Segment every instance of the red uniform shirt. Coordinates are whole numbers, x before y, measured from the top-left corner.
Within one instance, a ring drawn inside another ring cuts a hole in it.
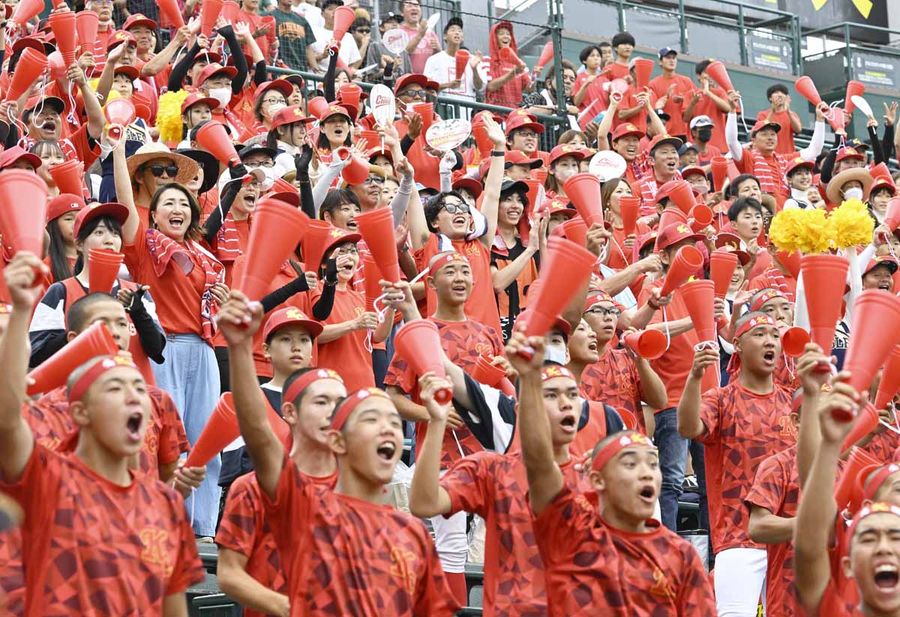
[[[779,125],[780,129],[777,133],[777,143],[775,151],[786,156],[792,156],[796,151],[794,139],[794,131],[792,127],[788,110],[780,112],[773,113],[770,121]],[[769,116],[771,109],[764,109],[757,113],[756,122],[766,120]]]
[[[449,360],[467,372],[472,372],[480,355],[487,354],[491,356],[502,355],[504,349],[499,334],[493,329],[475,321],[450,322],[429,318],[437,325],[443,349]],[[481,445],[466,425],[456,430],[447,430],[444,436],[441,458],[441,468],[446,468],[462,457],[482,450]],[[412,400],[419,402],[417,377],[405,361],[395,354],[392,359],[384,380],[385,386],[395,386],[411,396]],[[427,423],[416,423],[417,452],[421,447],[427,427]]]
[[[792,518],[796,516],[799,496],[799,481],[796,460],[796,445],[765,459],[759,466],[752,486],[744,501],[748,507],[757,506],[765,509],[777,516],[785,518]],[[792,541],[766,545],[767,555],[766,596],[766,616],[771,617],[793,617],[798,610],[793,591],[794,576],[793,563],[794,554]]]
[[[459,460],[441,479],[440,484],[450,495],[452,513],[463,511],[477,514],[486,520],[484,579],[484,617],[540,617],[548,614],[543,566],[534,537],[525,467],[520,454],[501,454],[480,452]],[[567,484],[579,493],[590,489],[586,476],[574,470],[571,462],[561,467]]]
[[[792,394],[776,386],[772,393],[756,394],[746,389],[735,379],[726,386],[714,389],[703,394],[700,413],[705,432],[697,439],[705,445],[705,461],[712,544],[716,553],[729,548],[764,548],[751,540],[748,534],[749,512],[744,503],[759,464],[770,455],[796,445],[797,431],[790,418]]]
[[[711,98],[702,94],[693,109],[691,119],[703,115],[707,116],[713,121],[712,133],[712,137],[709,144],[714,146],[722,152],[727,152],[728,148],[725,141],[724,132],[726,121],[726,112],[722,112]],[[727,101],[727,94],[723,89],[716,87],[711,87],[710,91],[720,99]],[[685,109],[689,106],[693,93],[692,91],[685,99],[683,103]]]
[[[665,122],[667,134],[675,136],[685,136],[689,135],[688,123],[683,120],[684,99],[689,98],[693,92],[694,86],[693,82],[686,76],[673,73],[672,76],[660,75],[649,81],[649,88],[655,95],[657,99],[667,96],[666,105],[662,108],[671,118]],[[670,94],[669,87],[673,87]]]
[[[600,519],[596,506],[584,494],[579,494],[564,486],[558,495],[533,521],[535,537],[545,567],[548,599],[548,614],[552,617],[574,617],[579,616],[632,617],[633,611],[626,597],[626,590],[620,574],[622,566],[609,529]]]
[[[137,474],[128,487],[119,486],[96,474],[75,456],[55,453],[35,442],[33,452],[20,479],[15,484],[3,486],[22,506],[25,516],[22,532],[25,570],[27,616],[160,615],[165,596],[182,592],[205,578],[182,499],[175,491],[156,480]]]
[[[697,551],[690,543],[654,520],[650,520],[646,522],[651,529],[648,533],[632,533],[609,526],[608,528],[620,557],[621,575],[634,617],[662,617],[669,616],[700,617],[704,616],[715,617],[717,613],[711,586]]]
[[[318,367],[334,369],[342,376],[348,392],[352,392],[358,389],[375,386],[371,351],[366,349],[365,342],[368,335],[368,330],[355,330],[329,342],[318,344]],[[337,324],[355,319],[365,311],[365,295],[348,288],[343,290],[339,288],[335,290],[334,302],[330,315],[322,324]],[[313,304],[318,301],[322,292],[318,292],[312,299]]]
[[[457,608],[448,588],[434,545],[422,522],[408,514],[337,493],[308,480],[285,455],[274,502],[262,495],[266,513],[287,575],[292,617],[351,615],[355,617],[400,617],[409,616],[452,617]]]
[[[246,572],[254,579],[267,588],[285,595],[289,589],[284,573],[280,556],[268,522],[265,517],[261,491],[254,473],[249,473],[237,478],[231,485],[222,517],[215,539],[219,546],[239,553],[247,557]],[[308,477],[310,481],[333,489],[336,483],[337,477],[336,473],[324,478]],[[244,607],[244,617],[265,617],[259,612]]]
[[[639,390],[640,380],[635,362],[626,350],[607,348],[599,361],[586,367],[581,377],[581,389],[586,398],[609,405],[617,410],[624,410],[636,417],[641,431],[646,432]]]

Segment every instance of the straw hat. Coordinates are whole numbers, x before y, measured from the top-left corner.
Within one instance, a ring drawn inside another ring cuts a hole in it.
[[[861,182],[863,193],[863,201],[868,199],[870,189],[874,181],[868,170],[864,168],[852,168],[840,172],[831,179],[826,188],[826,197],[828,201],[834,204],[840,204],[843,200],[841,188],[847,183],[854,180]]]
[[[174,162],[178,168],[178,172],[173,181],[184,185],[195,177],[199,169],[198,164],[189,157],[170,151],[165,145],[155,142],[151,142],[142,146],[132,155],[127,160],[127,166],[130,177],[134,178],[137,169],[142,165],[154,159],[168,159]]]

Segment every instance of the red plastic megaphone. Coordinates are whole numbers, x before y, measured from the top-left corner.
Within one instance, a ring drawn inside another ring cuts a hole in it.
[[[796,90],[809,102],[815,107],[817,107],[822,103],[822,99],[813,81],[810,77],[804,75],[797,79],[795,86]]]
[[[350,6],[340,6],[334,11],[333,22],[333,36],[336,43],[340,44],[356,17],[355,12]]]
[[[852,100],[852,96],[862,96],[865,92],[865,85],[861,82],[854,80],[852,80],[847,82],[846,92],[844,106],[845,112],[851,116],[856,107]]]
[[[635,233],[636,224],[640,208],[641,200],[639,197],[625,196],[621,196],[618,203],[624,232],[626,237]]]
[[[290,255],[306,231],[309,224],[309,218],[301,211],[279,200],[269,198],[260,200],[254,211],[246,255],[246,266],[239,287],[251,301],[259,300],[266,294],[277,272]]]
[[[96,322],[73,339],[58,351],[28,374],[29,380],[33,382],[27,386],[27,393],[31,396],[36,394],[48,392],[65,384],[72,372],[87,361],[97,356],[114,355],[119,351],[116,343],[105,324],[101,322]]]
[[[104,108],[104,113],[108,124],[126,127],[132,123],[136,117],[136,110],[134,104],[128,99],[122,98],[118,98],[109,101]],[[121,133],[121,129],[115,126],[109,129],[110,135],[115,138],[119,137]]]
[[[332,227],[329,223],[321,220],[314,219],[309,221],[306,233],[303,238],[301,246],[306,270],[318,273],[321,266],[321,260],[323,256],[325,247],[328,241]]]
[[[874,406],[870,404],[866,404],[855,419],[854,425],[844,439],[841,450],[845,452],[868,435],[878,426],[879,420],[877,411]],[[854,421],[853,415],[846,411],[840,410],[833,410],[832,415],[838,416],[848,422]]]
[[[351,154],[351,150],[347,146],[343,146],[335,150],[335,156],[342,160],[351,159],[341,171],[341,176],[348,185],[356,185],[364,183],[368,177],[369,171],[368,163]]]
[[[122,253],[104,249],[95,248],[90,250],[88,259],[89,267],[89,289],[90,293],[99,292],[106,293],[110,293],[117,278],[124,256]]]
[[[553,59],[553,46],[552,41],[547,41],[542,49],[534,70],[535,73],[540,73],[545,66]]]
[[[75,14],[76,21],[75,26],[76,28],[77,38],[83,52],[93,52],[95,48],[95,43],[97,36],[99,25],[99,18],[98,14],[92,11],[84,10]]]
[[[691,318],[700,342],[717,340],[717,333],[714,315],[714,286],[711,280],[695,280],[681,285],[680,292],[683,301]]]
[[[84,184],[83,180],[84,174],[84,167],[82,161],[75,159],[70,159],[60,164],[49,167],[49,172],[60,193],[64,193],[82,196]]]
[[[598,177],[590,173],[576,173],[564,182],[564,192],[588,227],[596,224],[604,225],[604,219],[601,195],[601,185]]]
[[[195,139],[199,146],[210,153],[221,163],[227,165],[235,165],[240,163],[240,158],[224,126],[220,122],[214,121],[209,121],[196,132]]]
[[[692,275],[696,273],[703,264],[703,258],[701,253],[693,246],[683,246],[677,252],[670,266],[662,287],[659,293],[663,296],[670,294],[688,280]]]
[[[721,61],[716,60],[709,64],[706,69],[706,73],[727,92],[735,90],[726,68]]]
[[[691,185],[686,180],[676,181],[676,185],[670,190],[669,199],[686,215],[690,215],[693,208],[695,207],[696,203]]]
[[[177,0],[158,0],[158,4],[160,11],[176,29],[184,26],[185,24],[180,6],[178,4]]]
[[[586,236],[588,228],[583,219],[579,216],[575,216],[570,219],[560,224],[559,227],[567,239],[581,246],[586,246]]]
[[[21,169],[7,169],[0,176],[0,231],[4,241],[12,246],[12,254],[22,251],[29,252],[39,257],[43,254],[44,230],[46,220],[48,189],[47,185],[36,173]]]
[[[699,232],[708,226],[712,224],[714,215],[712,209],[704,204],[697,204],[691,209],[689,223],[692,229],[695,233]]]
[[[518,57],[514,50],[510,47],[503,47],[499,50],[498,54],[501,60],[510,64],[515,64],[521,66],[525,66],[524,62]]]
[[[223,0],[204,0],[201,4],[201,33],[208,38],[211,36],[216,23],[222,10]]]
[[[226,0],[223,2],[221,14],[229,23],[235,23],[239,20],[240,10],[240,5],[233,0]]]
[[[358,112],[360,105],[360,100],[362,93],[362,89],[356,83],[346,83],[341,86],[338,92],[338,103],[346,108],[351,108],[350,112],[352,115],[354,108]]]
[[[543,282],[536,293],[533,301],[529,297],[528,317],[526,327],[526,336],[545,336],[574,295],[589,278],[596,261],[596,256],[585,248],[573,242],[557,237],[549,238],[546,262],[542,266],[541,278]]]
[[[442,360],[443,353],[439,333],[437,327],[433,322],[426,320],[417,320],[408,323],[397,331],[394,338],[394,347],[397,354],[408,363],[410,367],[416,375],[422,375],[430,372],[439,377],[447,377]],[[442,388],[435,393],[435,400],[443,405],[452,401],[452,390],[448,388]]]
[[[418,114],[422,119],[422,126],[421,133],[424,137],[434,120],[434,108],[433,103],[417,103],[412,105],[412,111]]]
[[[860,471],[864,468],[879,463],[876,459],[860,448],[853,446],[840,477],[837,483],[834,495],[838,511],[841,511],[850,502],[852,494],[856,486]]]
[[[60,53],[67,67],[72,65],[76,59],[77,34],[76,31],[76,15],[71,11],[66,11],[62,12],[52,12],[48,19],[48,23],[55,37],[57,49]]]
[[[16,101],[37,81],[48,66],[48,59],[44,54],[30,47],[26,47],[21,53],[17,64],[6,93],[5,101]],[[20,3],[20,7],[24,3]]]
[[[662,356],[665,352],[667,348],[667,340],[663,333],[656,330],[646,330],[638,332],[627,332],[623,338],[623,342],[636,353],[641,357],[648,360],[653,360]]]
[[[831,351],[836,324],[841,314],[841,307],[849,264],[845,258],[837,255],[804,255],[801,260],[801,270],[807,301],[811,339],[823,349],[827,355]]]
[[[506,371],[501,367],[494,365],[491,358],[482,354],[477,359],[475,365],[469,372],[470,376],[477,382],[499,390],[508,396],[515,396],[515,389],[506,377]]]
[[[472,123],[472,135],[475,141],[478,152],[482,159],[488,158],[490,153],[493,148],[493,143],[488,135],[487,130],[482,123]]]
[[[23,27],[29,21],[40,13],[44,8],[44,0],[22,0],[16,5],[10,21]]]
[[[738,257],[732,252],[718,250],[720,251],[713,251],[710,255],[710,280],[713,281],[715,297],[722,299],[726,297],[731,281],[733,275],[738,264]]]
[[[460,80],[464,73],[470,59],[470,55],[468,51],[464,49],[459,49],[455,55],[455,79]]]
[[[648,85],[654,68],[654,63],[652,60],[644,58],[636,58],[634,62],[635,78],[637,89],[639,92],[644,90]]]
[[[385,207],[372,210],[356,215],[354,219],[362,236],[374,259],[382,278],[393,283],[399,282],[401,278],[394,232],[393,214],[391,208]]]
[[[371,312],[375,312],[375,301],[382,293],[380,282],[381,275],[377,264],[370,254],[366,253],[361,256],[361,260],[363,265],[363,278],[366,306],[366,311]]]
[[[717,157],[713,157],[711,161],[711,169],[713,181],[713,188],[714,192],[721,192],[723,189],[725,181],[728,177],[728,160],[723,157],[719,156]]]
[[[900,389],[900,345],[895,345],[884,367],[875,399],[875,405],[876,409],[883,409],[894,397]]]
[[[328,101],[324,97],[318,96],[311,99],[310,98],[307,104],[307,108],[310,115],[321,120],[324,114],[328,113],[330,109]]]
[[[889,201],[886,211],[884,223],[891,231],[896,231],[900,223],[900,198],[894,198]]]
[[[791,357],[798,357],[803,354],[804,350],[810,339],[809,334],[805,329],[798,327],[785,328],[781,334],[782,348],[785,354]]]

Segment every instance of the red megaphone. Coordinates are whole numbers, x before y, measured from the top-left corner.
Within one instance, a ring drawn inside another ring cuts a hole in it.
[[[48,59],[44,54],[30,47],[24,49],[21,53],[10,82],[6,95],[5,101],[16,101],[37,81],[48,66]]]
[[[21,169],[7,169],[0,176],[0,231],[4,241],[12,247],[12,254],[22,251],[29,252],[39,257],[43,255],[44,229],[46,219],[48,188],[45,182],[34,172]]]
[[[455,55],[455,79],[460,80],[464,73],[470,59],[470,53],[464,49],[459,49]]]
[[[490,153],[493,148],[493,144],[483,123],[472,123],[472,134],[475,141],[478,152],[482,159],[488,158]]]
[[[579,216],[575,216],[570,219],[560,224],[559,227],[566,238],[580,246],[586,246],[586,236],[588,228],[583,219]]]
[[[329,109],[329,103],[324,97],[318,96],[309,100],[307,104],[307,109],[310,115],[321,120],[324,114],[328,113]]]
[[[789,253],[782,251],[778,251],[775,256],[777,261],[781,264],[790,276],[796,281],[799,277],[800,273],[801,255],[798,250]]]
[[[84,181],[83,183],[84,171],[84,167],[82,161],[75,159],[70,159],[60,164],[49,167],[49,172],[60,193],[67,193],[81,196],[83,193]]]
[[[352,108],[350,113],[353,113],[354,108],[358,112],[360,105],[360,100],[362,93],[362,89],[355,83],[342,84],[338,93],[338,101],[341,106]]]
[[[477,382],[499,390],[508,396],[515,396],[515,389],[507,378],[505,370],[501,367],[494,365],[491,358],[482,354],[477,359],[475,365],[469,372],[470,376]]]
[[[738,258],[733,252],[717,250],[710,253],[710,279],[713,283],[715,297],[722,299],[726,297],[733,275],[738,264]]]
[[[236,23],[239,19],[240,9],[240,5],[236,2],[232,0],[226,0],[223,2],[221,14],[230,23]]]
[[[208,38],[211,37],[213,30],[222,10],[223,0],[204,0],[201,4],[201,33]]]
[[[813,81],[810,77],[804,75],[797,79],[795,86],[796,90],[809,102],[815,107],[817,107],[823,102]]]
[[[27,393],[31,396],[41,393],[46,393],[65,384],[72,372],[84,363],[97,356],[114,355],[119,351],[116,343],[105,324],[101,322],[96,322],[77,336],[28,374],[30,383],[27,387]]]
[[[545,66],[550,62],[553,56],[553,46],[552,41],[547,41],[542,49],[534,70],[535,73],[540,73]]]
[[[371,312],[375,312],[375,301],[382,293],[380,282],[381,275],[377,264],[370,254],[362,254],[361,259],[363,266],[363,278],[366,307],[366,311]]]
[[[76,21],[75,26],[78,40],[83,52],[92,52],[94,51],[99,25],[99,19],[98,14],[92,11],[84,10],[75,14]]]
[[[656,330],[645,330],[639,332],[635,331],[625,333],[623,340],[625,344],[642,358],[649,360],[653,360],[662,356],[665,352],[667,348],[667,342],[666,337],[663,333]]]
[[[735,90],[726,68],[721,61],[716,60],[709,64],[706,69],[706,73],[727,92]]]
[[[873,405],[866,404],[854,420],[853,414],[846,410],[833,410],[832,414],[847,422],[854,421],[854,425],[846,436],[842,444],[841,451],[845,452],[868,435],[878,426],[879,420],[877,411]]]
[[[806,255],[801,258],[801,273],[803,279],[809,317],[811,339],[823,349],[824,353],[830,354],[832,347],[836,323],[840,317],[842,301],[849,264],[845,257],[834,255]]]
[[[845,112],[851,116],[856,107],[852,100],[851,100],[853,96],[862,96],[865,92],[865,85],[861,82],[853,80],[847,82],[846,92],[844,106]]]
[[[199,146],[210,153],[221,163],[227,165],[235,165],[240,163],[240,158],[235,148],[233,143],[229,137],[226,128],[220,122],[214,121],[209,121],[196,132],[195,139]]]
[[[29,21],[40,13],[44,8],[44,0],[21,0],[16,6],[11,18],[13,23],[23,26]]]
[[[74,12],[69,11],[51,13],[48,19],[48,23],[55,37],[57,49],[60,53],[67,67],[72,65],[76,59],[77,34],[76,31],[76,16]]]
[[[332,227],[329,223],[321,220],[314,219],[309,221],[306,233],[303,238],[301,244],[303,257],[306,270],[318,273],[321,266],[321,261]]]
[[[713,188],[714,192],[721,192],[723,189],[725,181],[728,177],[728,160],[723,157],[719,156],[717,157],[713,157],[711,161],[711,169],[713,181]]]
[[[884,223],[892,232],[897,230],[898,226],[900,226],[900,198],[894,198],[889,201],[886,211]]]
[[[339,46],[356,17],[355,12],[350,6],[340,6],[334,11],[333,20],[333,36],[335,41]]]
[[[680,292],[683,301],[691,318],[700,342],[717,340],[717,333],[714,316],[714,286],[711,280],[695,280],[681,285]]]
[[[553,237],[548,240],[546,264],[542,264],[542,275],[543,283],[539,288],[533,301],[529,298],[529,304],[526,331],[526,336],[545,336],[574,295],[590,277],[597,257],[585,248],[573,242],[557,237]]]
[[[347,146],[343,146],[335,150],[335,155],[341,160],[346,160],[350,157],[350,160],[341,171],[341,176],[348,185],[356,185],[364,183],[368,177],[369,171],[369,166],[366,162],[351,154],[351,150]]]
[[[703,264],[702,254],[694,246],[683,246],[677,252],[670,266],[662,287],[660,291],[661,296],[665,296],[670,294],[688,280],[692,275],[696,273]]]
[[[176,29],[183,27],[185,24],[180,6],[176,0],[158,0],[158,4],[160,11]]]
[[[88,260],[89,268],[88,273],[90,293],[98,292],[105,293],[110,293],[117,278],[124,256],[122,253],[110,250],[96,248],[90,249]]]
[[[499,49],[499,56],[501,60],[510,64],[515,64],[521,66],[525,66],[524,62],[518,57],[514,50],[510,47],[504,47]]]
[[[652,60],[644,58],[638,58],[634,60],[635,79],[637,88],[638,91],[642,91],[648,86],[654,67],[654,63]]]
[[[577,173],[564,182],[564,192],[588,227],[598,224],[603,225],[604,221],[601,194],[601,185],[598,177],[590,173]]]
[[[378,208],[356,215],[354,219],[362,236],[374,259],[382,278],[393,283],[399,282],[401,278],[394,232],[393,214],[391,208]]]
[[[306,231],[310,220],[303,212],[277,199],[264,198],[257,205],[254,211],[246,255],[246,266],[239,287],[248,297],[252,301],[260,300],[267,292],[277,272],[290,255]]]
[[[439,377],[447,377],[442,359],[443,353],[439,333],[437,327],[433,322],[425,320],[417,320],[408,323],[397,331],[394,338],[394,347],[397,354],[406,361],[415,374],[420,376],[426,373],[433,373]],[[435,393],[435,400],[442,404],[448,404],[452,399],[452,388],[442,388]]]
[[[791,357],[798,357],[803,354],[804,350],[810,339],[809,334],[805,329],[798,327],[792,327],[790,328],[785,328],[781,334],[782,348],[785,354]]]
[[[875,405],[876,409],[883,409],[894,397],[900,389],[900,345],[895,345],[884,367],[875,399]]]
[[[852,494],[857,485],[859,474],[864,468],[879,463],[876,459],[860,448],[853,447],[843,469],[840,478],[837,483],[834,495],[838,511],[843,510],[846,505],[851,501]]]
[[[421,133],[424,137],[434,120],[434,114],[433,103],[417,103],[412,105],[412,111],[418,114],[422,119],[422,126]]]
[[[689,215],[696,204],[692,187],[687,181],[682,180],[676,182],[676,184],[671,190],[669,194],[669,198],[685,215]]]
[[[624,232],[626,237],[634,234],[640,208],[641,200],[639,197],[625,196],[620,196],[618,203]]]
[[[691,209],[689,223],[692,229],[695,233],[699,232],[711,224],[714,216],[712,209],[704,204],[697,204]]]
[[[126,127],[132,123],[136,117],[136,110],[134,105],[129,99],[121,98],[117,98],[108,102],[104,108],[104,112],[107,122],[112,125],[121,125],[121,127]],[[109,129],[110,135],[115,138],[119,137],[121,133],[121,129],[114,126]]]

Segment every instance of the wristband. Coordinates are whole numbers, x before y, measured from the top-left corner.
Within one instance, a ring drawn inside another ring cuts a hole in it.
[[[496,150],[492,150],[491,152],[491,156],[493,157],[497,156],[501,157],[505,157],[505,151]]]
[[[651,297],[651,299],[648,299],[647,305],[655,311],[660,309],[660,305],[659,304],[654,302]]]

